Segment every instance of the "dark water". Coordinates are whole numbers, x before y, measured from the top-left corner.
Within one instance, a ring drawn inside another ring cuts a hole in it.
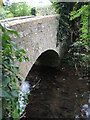
[[[26,117],[29,118],[76,118],[90,118],[90,83],[89,78],[77,78],[79,77],[75,74],[75,70],[74,70],[67,65],[62,65],[60,69],[58,70],[54,68],[39,66],[34,66],[29,74],[27,78],[27,81],[29,81],[30,85],[34,87],[32,88],[31,89],[31,94],[29,97],[29,103],[26,108]]]

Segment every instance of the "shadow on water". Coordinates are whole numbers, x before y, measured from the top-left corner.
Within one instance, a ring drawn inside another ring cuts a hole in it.
[[[81,118],[90,118],[90,83],[89,78],[77,78],[79,77],[75,74],[75,70],[69,67],[68,65],[64,64],[63,64],[60,69],[61,70],[58,70],[54,68],[46,67],[42,66],[38,66],[34,65],[32,69],[28,75],[26,81],[28,81],[31,86],[34,86],[32,87],[31,88],[31,94],[29,97],[29,103],[26,108],[26,118],[76,118],[74,119]]]

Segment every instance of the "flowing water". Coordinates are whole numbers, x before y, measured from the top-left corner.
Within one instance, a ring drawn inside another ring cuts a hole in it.
[[[69,66],[63,64],[60,68],[59,70],[58,70],[54,68],[39,66],[34,66],[31,71],[27,77],[26,81],[29,83],[30,87],[30,91],[29,102],[27,106],[26,107],[26,118],[75,118],[73,119],[82,118],[90,118],[90,82],[89,78],[78,78],[78,77],[75,72],[76,71]]]

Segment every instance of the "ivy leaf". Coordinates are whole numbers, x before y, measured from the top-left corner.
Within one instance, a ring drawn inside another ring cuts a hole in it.
[[[0,23],[0,27],[2,31],[3,32],[7,31],[6,30],[3,24]]]
[[[10,35],[7,35],[6,31],[2,36],[2,42],[7,40],[11,40],[12,39],[8,36]]]
[[[29,57],[25,56],[24,55],[24,59],[28,61],[29,61]]]
[[[18,94],[16,90],[12,90],[11,94],[12,94],[13,97],[18,97]]]
[[[19,62],[22,62],[22,58],[19,58]]]
[[[18,66],[15,66],[14,61],[15,60],[19,60],[17,61],[22,62],[22,59],[27,60],[29,60],[29,58],[25,56],[26,52],[23,49],[19,50],[19,48],[18,48],[16,43],[14,43],[9,35],[10,34],[15,34],[18,38],[19,36],[20,35],[16,31],[9,29],[4,26],[3,27],[0,23],[0,28],[2,32],[2,35],[0,36],[2,41],[2,61],[3,59],[2,66],[2,74],[3,78],[2,85],[3,83],[2,89],[3,87],[2,92],[2,96],[0,93],[0,97],[3,97],[5,105],[5,109],[3,106],[4,112],[5,110],[4,114],[8,116],[6,117],[12,117],[12,119],[15,118],[19,118],[19,114],[20,108],[17,108],[18,104],[18,100],[20,89],[21,88],[17,87],[17,81],[18,79],[18,84],[21,84],[21,80],[22,81],[20,77],[19,76],[19,70]],[[7,113],[8,110],[8,115]]]
[[[7,98],[9,98],[10,100],[11,96],[7,93],[8,92],[3,89],[2,90],[2,97]]]
[[[16,44],[14,43],[16,42],[11,41],[11,44],[14,50],[17,50],[18,49]]]
[[[2,85],[6,87],[10,81],[10,77],[6,76],[8,77],[4,77],[2,81]]]
[[[13,118],[19,118],[18,110],[16,109],[14,109],[13,114]]]
[[[11,34],[15,34],[19,39],[20,37],[17,31],[7,28],[7,31]]]
[[[26,54],[25,50],[23,49],[18,50],[22,53]]]

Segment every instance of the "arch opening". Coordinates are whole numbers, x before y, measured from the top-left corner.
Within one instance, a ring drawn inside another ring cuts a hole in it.
[[[38,70],[39,75],[40,74],[41,74],[47,71],[51,71],[52,72],[58,69],[60,64],[60,60],[59,56],[57,52],[53,50],[48,50],[44,52],[37,58],[37,59],[33,65],[31,69],[27,75],[26,79],[24,80],[26,81],[30,81],[28,80],[32,81],[31,83],[32,83],[34,82],[31,80],[32,78],[33,75],[34,77],[38,75],[36,75]],[[34,81],[37,82],[37,81],[38,80]]]
[[[23,84],[25,90],[30,90],[30,92],[34,91],[35,89],[39,89],[42,83],[44,86],[44,81],[51,81],[52,78],[52,81],[55,77],[57,69],[54,68],[57,68],[59,65],[59,60],[60,62],[59,56],[57,52],[53,50],[48,50],[44,52],[38,57],[38,58],[32,67],[28,74],[24,83]],[[25,85],[26,83],[26,87]],[[25,106],[26,108],[26,105]],[[27,107],[28,109],[28,106]],[[27,113],[28,115],[28,112]]]
[[[44,52],[43,52],[38,58],[35,63],[37,65],[47,66],[52,67],[58,67],[60,63],[60,61],[59,56],[57,52],[53,50],[48,50]]]

